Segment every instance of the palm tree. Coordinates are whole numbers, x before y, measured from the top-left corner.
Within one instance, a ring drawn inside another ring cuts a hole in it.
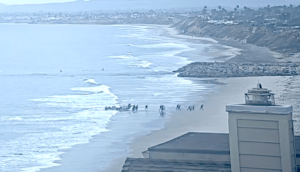
[[[204,6],[203,11],[202,9],[202,14],[206,15],[207,11],[207,6]]]
[[[212,15],[215,16],[217,11],[216,9],[212,9],[211,12]]]
[[[222,13],[225,14],[227,13],[227,10],[224,8],[222,8]]]

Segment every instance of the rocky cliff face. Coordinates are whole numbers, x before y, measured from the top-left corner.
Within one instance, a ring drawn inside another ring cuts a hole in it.
[[[300,53],[300,30],[285,30],[284,28],[280,30],[274,28],[274,27],[262,24],[258,26],[252,26],[246,23],[242,24],[235,24],[231,25],[225,24],[215,24],[204,21],[198,18],[189,18],[191,19],[186,19],[179,22],[174,25],[181,33],[198,36],[204,37],[208,37],[224,39],[230,39],[239,41],[245,43],[253,44],[258,46],[267,47],[274,51],[287,54],[288,53]]]
[[[196,62],[187,65],[173,72],[178,72],[180,77],[197,77],[201,78],[216,77],[236,77],[257,76],[285,76],[300,75],[300,64],[292,63],[234,63],[214,62],[216,63],[210,62]]]

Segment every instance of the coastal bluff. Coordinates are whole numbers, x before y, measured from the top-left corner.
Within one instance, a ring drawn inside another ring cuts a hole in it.
[[[218,62],[194,62],[183,67],[173,72],[179,73],[178,77],[196,77],[200,78],[219,77],[236,77],[259,76],[291,76],[300,74],[300,63],[240,63]]]

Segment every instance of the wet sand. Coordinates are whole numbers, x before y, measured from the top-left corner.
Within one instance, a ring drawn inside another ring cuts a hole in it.
[[[282,92],[282,94],[278,95],[276,100],[278,104],[292,105],[293,107],[293,111],[294,129],[295,135],[300,135],[300,76],[289,76],[285,77],[281,77],[279,81],[275,84],[277,84],[284,88]]]
[[[283,94],[285,87],[284,82],[288,77],[283,78],[276,76],[274,77],[259,77],[227,78],[217,79],[218,82],[223,83],[218,90],[208,95],[206,101],[199,102],[196,96],[191,102],[191,104],[197,104],[195,111],[188,111],[185,109],[181,111],[174,111],[170,118],[163,129],[151,132],[151,133],[135,139],[130,145],[131,152],[129,157],[141,158],[143,157],[142,152],[153,146],[169,140],[189,132],[200,132],[223,133],[228,133],[228,117],[225,108],[226,104],[240,103],[244,103],[244,93],[250,88],[256,87],[258,79],[262,83],[263,87],[273,90],[277,97]],[[125,161],[126,157],[122,157],[115,161],[112,166],[104,171],[107,172],[120,172]],[[199,110],[199,105],[204,104],[204,110]],[[195,82],[201,80],[199,79],[190,78]]]
[[[263,87],[273,90],[279,103],[296,105],[297,97],[291,98],[294,92],[300,89],[296,84],[300,85],[300,77],[277,77],[254,77],[210,79],[207,80],[218,84],[219,89],[208,94],[204,101],[200,101],[198,95],[193,95],[190,99],[190,103],[197,105],[194,111],[187,111],[185,106],[182,111],[168,112],[168,120],[165,124],[163,129],[153,131],[142,136],[137,137],[130,143],[128,143],[128,147],[124,149],[124,154],[119,155],[107,169],[101,171],[101,167],[98,162],[106,160],[98,159],[100,147],[99,146],[105,139],[98,136],[93,137],[88,144],[76,145],[73,149],[65,150],[67,154],[62,154],[61,159],[58,163],[61,164],[61,169],[65,172],[78,171],[79,168],[85,171],[110,172],[120,172],[127,157],[132,157],[139,158],[143,157],[141,153],[150,147],[172,139],[188,132],[201,132],[228,133],[228,118],[225,109],[225,104],[240,103],[244,103],[244,94],[248,89],[256,86],[258,80],[262,83]],[[153,26],[154,29],[161,30],[162,35],[181,39],[185,39],[196,44],[205,44],[210,45],[205,51],[196,49],[179,55],[189,57],[192,61],[197,61],[197,57],[202,56],[206,56],[212,61],[237,60],[251,60],[255,59],[259,60],[266,56],[266,61],[276,61],[276,55],[262,48],[258,57],[255,54],[256,49],[247,45],[240,45],[235,42],[226,41],[222,42],[207,38],[199,38],[182,35],[178,35],[175,31],[167,26]],[[196,83],[206,79],[189,78]],[[55,171],[55,168],[41,170],[47,172]],[[204,104],[204,110],[200,112],[199,108],[201,104]],[[250,58],[252,56],[255,58]]]
[[[261,47],[228,39],[227,40],[221,39],[197,37],[187,35],[179,34],[174,28],[163,26],[156,26],[164,31],[162,35],[174,38],[180,39],[184,39],[187,41],[197,44],[204,44],[209,45],[204,50],[197,51],[197,48],[195,51],[197,56],[206,56],[210,58],[206,61],[219,61],[240,62],[259,62],[268,63],[279,62],[277,61],[284,62],[289,60],[285,60],[282,55],[269,49],[265,47]],[[187,55],[190,57],[195,57],[186,53],[182,53],[179,55],[183,56]]]
[[[209,94],[205,101],[200,102],[196,96],[190,100],[192,104],[198,105],[195,111],[187,111],[185,110],[172,112],[171,117],[165,125],[163,129],[154,131],[149,134],[134,139],[130,146],[131,151],[128,157],[143,158],[142,152],[147,150],[148,148],[167,141],[184,134],[188,132],[200,132],[223,133],[228,133],[228,117],[225,108],[226,104],[244,103],[244,94],[247,90],[256,86],[258,79],[264,87],[274,91],[277,104],[289,104],[294,106],[295,133],[299,135],[300,133],[300,119],[298,121],[300,109],[299,103],[300,91],[300,77],[289,77],[273,76],[271,77],[249,77],[227,78],[211,79],[215,82],[221,83],[218,90]],[[185,39],[193,43],[206,44],[210,45],[205,52],[196,50],[180,54],[182,56],[187,56],[196,62],[198,56],[208,56],[211,61],[251,62],[273,62],[280,61],[281,55],[271,51],[266,48],[247,44],[241,44],[236,41],[224,40],[216,40],[208,38],[204,38],[192,37],[184,35],[180,35],[172,28],[156,26],[164,30],[163,35],[181,39]],[[117,172],[121,171],[127,157],[123,157],[114,161],[114,162],[108,169],[98,171],[101,172]],[[195,82],[198,82],[204,79],[189,78]],[[204,104],[204,110],[199,110],[200,104]]]

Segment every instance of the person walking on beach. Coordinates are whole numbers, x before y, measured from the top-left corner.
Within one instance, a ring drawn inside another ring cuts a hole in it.
[[[136,105],[136,112],[138,109],[138,105]]]
[[[132,110],[133,111],[137,110],[136,109],[136,106],[134,104]]]
[[[148,105],[146,105],[145,108],[145,110],[148,110]]]
[[[159,111],[161,111],[165,110],[165,109],[164,105],[160,105]]]
[[[176,108],[176,110],[180,110],[181,112],[181,107],[180,109],[181,105],[179,103]]]
[[[203,110],[203,103],[200,108],[200,110]]]

